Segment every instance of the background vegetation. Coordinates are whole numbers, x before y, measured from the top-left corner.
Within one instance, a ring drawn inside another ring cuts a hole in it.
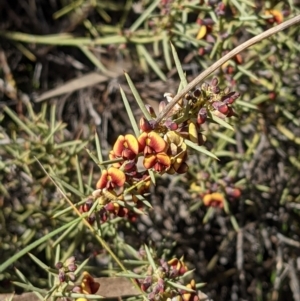
[[[53,268],[58,261],[64,261],[74,254],[80,263],[88,259],[85,269],[95,276],[111,276],[120,271],[115,261],[84,224],[78,222],[77,215],[61,193],[58,186],[74,204],[84,204],[95,188],[101,172],[94,160],[102,161],[99,148],[105,161],[118,136],[133,133],[132,124],[125,111],[119,87],[125,92],[136,120],[139,121],[142,114],[123,72],[127,72],[145,104],[151,105],[156,112],[166,92],[176,94],[185,80],[179,78],[171,46],[173,44],[188,82],[229,51],[246,40],[299,13],[300,5],[297,0],[283,1],[195,1],[181,0],[131,1],[65,0],[61,1],[1,1],[0,6],[1,15],[0,32],[1,49],[0,58],[0,111],[0,220],[1,256],[0,291],[7,292],[14,290],[11,281],[20,281],[15,266],[33,286],[50,289],[51,280],[47,272],[27,255],[28,251],[47,266]],[[133,221],[127,218],[116,217],[101,225],[101,237],[128,270],[134,270],[148,259],[136,256],[144,244],[148,245],[152,257],[169,259],[182,256],[189,269],[195,269],[193,276],[196,281],[207,283],[201,290],[214,300],[300,300],[300,224],[300,172],[300,113],[299,100],[300,28],[296,25],[267,39],[245,51],[224,65],[216,73],[221,89],[227,87],[241,94],[233,105],[236,115],[226,120],[234,129],[210,122],[202,128],[206,139],[204,147],[220,159],[215,160],[205,154],[191,151],[188,162],[189,171],[182,175],[166,175],[157,178],[147,199],[153,208]],[[204,194],[221,191],[227,202],[220,208],[205,206]],[[49,238],[22,254],[24,248],[44,237]],[[56,185],[50,179],[45,171],[51,175]],[[53,232],[64,227],[60,233]]]

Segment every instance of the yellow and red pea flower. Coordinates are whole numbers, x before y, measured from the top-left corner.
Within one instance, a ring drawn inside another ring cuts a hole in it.
[[[163,138],[157,133],[153,131],[149,132],[143,132],[138,138],[139,145],[140,147],[140,151],[143,151],[144,155],[156,153],[164,152],[167,147],[167,145]]]
[[[155,153],[146,155],[144,158],[143,164],[146,169],[150,169],[152,168],[157,172],[162,172],[170,168],[171,164],[171,160],[169,156],[165,153],[163,152],[159,152],[161,153]]]
[[[94,281],[94,279],[88,272],[84,271],[83,273],[83,277],[80,284],[80,290],[82,294],[95,294],[98,290],[100,286],[100,284],[99,283]],[[84,298],[79,298],[75,300],[78,301],[88,301],[88,299]]]
[[[206,206],[208,206],[220,208],[222,209],[224,207],[224,203],[225,201],[224,197],[221,193],[217,192],[213,192],[215,193],[209,193],[204,195],[203,200],[203,204]]]
[[[130,134],[124,135],[126,136],[121,135],[118,137],[113,147],[113,155],[116,157],[122,157],[123,159],[132,160],[136,158],[136,157],[139,152],[139,145],[138,141],[134,135]]]
[[[101,176],[96,185],[96,188],[99,189],[103,189],[105,188],[109,190],[109,189],[113,189],[116,187],[123,187],[125,183],[126,179],[124,172],[119,169],[115,167],[111,167],[107,170],[105,170],[103,171]]]
[[[274,10],[270,9],[272,10],[267,10],[265,11],[265,15],[272,15],[273,17],[273,18],[267,19],[267,23],[268,22],[271,24],[275,23],[279,24],[283,22],[284,17],[282,13],[282,12],[278,11],[280,10],[272,9]]]
[[[171,266],[173,270],[175,270],[178,274],[179,275],[184,275],[188,270],[188,269],[184,262],[183,261],[176,258],[174,258],[172,259],[167,262],[169,266]]]
[[[188,285],[187,283],[186,287],[189,289],[195,290],[195,292],[187,292],[182,294],[182,300],[185,301],[198,301],[199,299],[199,298],[197,294],[195,281],[196,280],[192,279]]]

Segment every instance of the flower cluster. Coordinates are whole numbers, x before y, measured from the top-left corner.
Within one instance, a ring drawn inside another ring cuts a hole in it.
[[[58,270],[58,278],[60,283],[66,283],[70,282],[73,284],[78,277],[73,273],[77,270],[77,266],[75,262],[75,256],[71,256],[71,257],[67,259],[64,263],[60,261],[55,264],[55,266]],[[94,294],[99,290],[100,284],[94,281],[94,278],[87,272],[85,270],[79,278],[80,279],[78,284],[73,285],[70,290],[74,293],[81,294]],[[86,301],[89,299],[83,298],[79,298],[75,301]]]
[[[208,207],[214,207],[223,209],[224,207],[225,200],[233,201],[237,199],[241,196],[241,192],[240,188],[236,187],[234,183],[233,179],[227,176],[222,178],[215,182],[210,179],[209,174],[203,172],[200,176],[201,178],[201,183],[204,184],[202,187],[197,185],[194,181],[191,186],[191,192],[197,192],[197,195],[201,198],[204,205]]]
[[[182,259],[173,258],[173,259],[167,262],[161,259],[155,271],[151,265],[147,270],[146,277],[137,281],[141,289],[148,294],[147,296],[150,301],[163,301],[167,300],[182,301],[197,301],[199,300],[196,289],[195,282],[196,281],[192,280],[185,286],[185,290],[182,281],[182,277],[188,272],[188,268],[184,263]]]
[[[170,113],[159,122],[155,121],[156,115],[152,107],[147,107],[152,119],[140,118],[140,135],[137,137],[131,134],[122,135],[118,137],[109,154],[109,167],[103,171],[96,185],[96,189],[80,209],[82,213],[89,212],[89,222],[93,222],[95,218],[91,211],[99,213],[100,219],[103,223],[111,216],[126,217],[134,222],[138,214],[142,214],[145,206],[149,206],[146,198],[151,182],[151,173],[164,174],[182,174],[188,172],[188,144],[203,145],[206,139],[202,132],[202,125],[216,117],[223,118],[235,116],[232,105],[239,96],[239,93],[232,91],[228,88],[222,89],[218,86],[218,81],[215,77],[209,84],[205,83],[199,88],[186,94],[175,106]],[[172,95],[166,92],[167,101],[162,101],[159,106],[159,110],[163,111],[168,101],[172,101]]]
[[[76,277],[74,273],[76,271],[77,267],[76,263],[75,262],[75,256],[71,256],[71,257],[67,259],[64,263],[60,262],[56,262],[55,266],[58,270],[58,278],[60,282],[61,283],[71,281],[75,281]]]

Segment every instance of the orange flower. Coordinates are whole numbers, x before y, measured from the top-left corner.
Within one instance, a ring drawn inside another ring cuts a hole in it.
[[[172,259],[167,262],[173,269],[174,270],[179,274],[177,275],[184,275],[188,270],[187,266],[186,266],[182,260],[178,260],[177,258],[174,258]]]
[[[266,20],[271,24],[275,23],[279,24],[283,22],[283,14],[278,10],[266,10],[265,13],[265,15],[271,15],[274,17]]]
[[[113,147],[113,154],[117,157],[121,157],[125,159],[132,160],[135,158],[139,151],[139,145],[137,139],[133,135],[129,134],[128,134],[124,136],[120,135],[116,141]]]
[[[94,279],[88,272],[84,271],[83,273],[83,277],[80,284],[80,289],[82,294],[95,294],[98,290],[100,286],[100,284],[94,281]],[[79,298],[75,300],[78,301],[86,301],[89,299],[83,298]]]
[[[126,179],[125,175],[121,170],[114,167],[110,167],[108,170],[104,170],[101,176],[96,185],[97,190],[98,189],[102,189],[104,188],[109,189],[113,189],[117,186],[118,187],[123,187],[124,184]]]
[[[206,194],[203,198],[203,202],[205,206],[208,206],[222,208],[224,207],[224,201],[225,201],[224,197],[221,193],[215,192],[216,193]]]
[[[196,289],[195,281],[193,278],[190,282],[191,283],[186,285],[186,287],[189,289],[195,290],[195,292],[187,292],[183,294],[182,295],[182,300],[185,301],[198,301],[199,299],[198,294],[197,296]]]
[[[145,156],[143,163],[144,167],[147,169],[153,168],[155,171],[160,172],[161,172],[169,168],[171,164],[171,160],[169,156],[165,153],[163,152],[159,152],[161,153],[153,154],[149,154]]]
[[[163,152],[166,149],[167,145],[163,138],[157,133],[153,131],[152,131],[148,133],[144,132],[138,137],[138,141],[140,146],[140,150],[144,152],[144,155],[150,154]]]

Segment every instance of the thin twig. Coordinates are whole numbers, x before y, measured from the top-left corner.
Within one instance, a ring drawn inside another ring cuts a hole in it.
[[[158,116],[155,121],[158,123],[167,115],[181,98],[207,77],[229,60],[244,50],[257,43],[269,37],[274,34],[283,30],[300,22],[300,15],[292,18],[254,37],[235,48],[220,59],[199,75],[174,97],[172,100]]]

